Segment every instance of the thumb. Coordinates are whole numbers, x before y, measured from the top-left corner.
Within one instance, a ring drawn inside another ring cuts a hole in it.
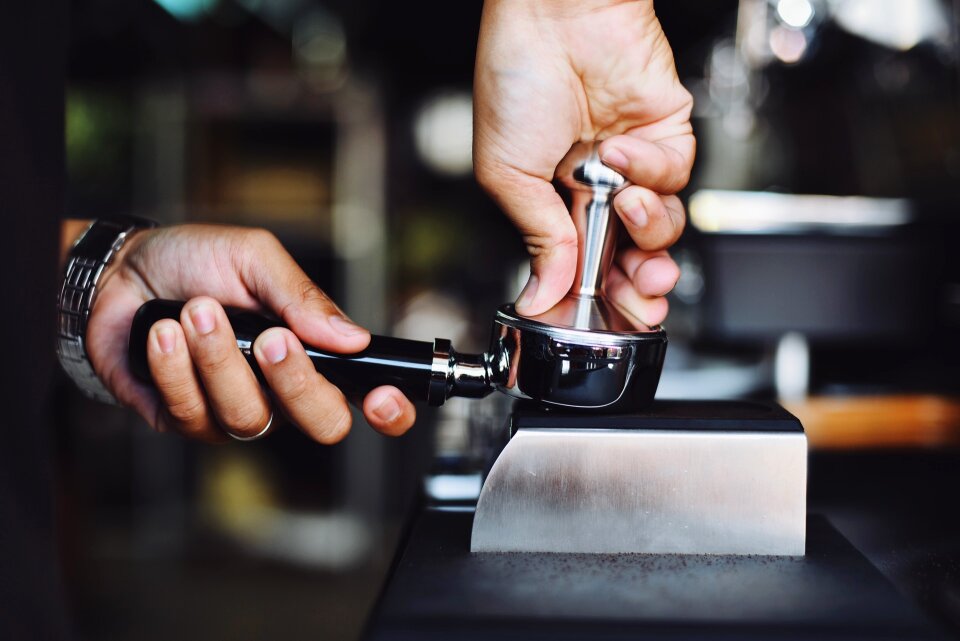
[[[569,213],[562,199],[548,180],[511,169],[508,173],[488,174],[478,171],[477,177],[481,184],[496,201],[520,232],[531,258],[531,275],[516,303],[516,311],[521,315],[534,316],[549,310],[567,294],[574,280],[577,261],[577,234]]]
[[[279,316],[302,341],[318,348],[341,353],[353,353],[364,349],[370,342],[370,332],[352,322],[336,304],[303,271],[272,234],[264,234],[262,238],[249,244],[247,268],[242,270],[244,282],[257,299]]]

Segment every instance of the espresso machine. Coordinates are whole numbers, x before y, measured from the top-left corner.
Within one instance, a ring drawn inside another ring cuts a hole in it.
[[[578,267],[572,291],[552,309],[536,317],[524,317],[509,303],[495,311],[489,349],[483,354],[459,354],[446,339],[424,342],[374,335],[365,351],[350,356],[306,348],[317,369],[353,398],[380,385],[395,385],[413,400],[439,405],[452,396],[480,398],[497,391],[515,399],[475,505],[425,506],[414,516],[366,634],[370,639],[597,639],[644,638],[794,638],[837,632],[829,638],[931,638],[921,619],[825,519],[806,515],[807,441],[799,421],[776,404],[740,401],[653,401],[668,341],[663,327],[647,327],[605,298],[603,284],[615,254],[618,219],[611,202],[627,182],[599,160],[596,142],[577,143],[556,169],[556,183],[566,189],[579,241]],[[147,381],[146,336],[152,324],[162,318],[179,318],[182,302],[150,301],[138,311],[131,330],[130,353],[132,370]],[[279,321],[241,310],[227,310],[241,350],[259,376],[251,348],[258,334]]]

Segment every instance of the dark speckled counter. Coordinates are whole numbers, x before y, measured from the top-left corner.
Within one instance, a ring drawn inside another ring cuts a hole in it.
[[[824,518],[814,516],[809,519],[806,558],[643,555],[475,554],[468,551],[473,511],[426,509],[415,520],[403,551],[368,626],[366,638],[372,641],[516,639],[532,640],[709,639],[800,639],[837,640],[935,639],[944,638]]]

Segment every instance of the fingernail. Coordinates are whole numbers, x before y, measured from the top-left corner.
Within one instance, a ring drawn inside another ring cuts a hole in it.
[[[402,412],[401,408],[397,401],[392,396],[388,396],[384,401],[373,410],[373,413],[381,420],[387,423],[392,423],[399,417]]]
[[[515,305],[516,310],[522,313],[522,308],[528,308],[532,305],[536,295],[539,283],[539,277],[535,274],[531,274]]]
[[[287,347],[286,340],[283,334],[277,332],[264,337],[260,347],[263,356],[272,364],[276,364],[284,360],[287,355]]]
[[[622,206],[623,213],[627,216],[631,223],[637,227],[645,227],[648,221],[648,216],[645,208],[641,200],[638,199],[627,203]]]
[[[208,304],[199,304],[190,309],[190,317],[196,331],[202,335],[207,335],[214,331],[216,323],[214,313],[212,307]]]
[[[329,323],[333,329],[340,334],[347,337],[365,333],[365,329],[340,316],[329,316]]]
[[[160,327],[155,330],[157,342],[161,352],[165,354],[169,354],[175,349],[176,341],[176,336],[172,329],[168,327]]]
[[[602,154],[601,159],[606,165],[619,169],[627,169],[629,164],[626,155],[618,149],[614,148],[610,148]]]

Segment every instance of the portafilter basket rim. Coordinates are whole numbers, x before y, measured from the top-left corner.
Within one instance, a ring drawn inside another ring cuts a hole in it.
[[[496,323],[517,329],[524,332],[532,332],[549,336],[558,340],[589,346],[595,346],[614,347],[632,345],[645,342],[662,342],[666,335],[665,329],[659,325],[650,327],[645,330],[636,330],[635,332],[611,331],[592,329],[581,329],[551,325],[518,314],[513,303],[502,304],[498,309],[494,319]]]

